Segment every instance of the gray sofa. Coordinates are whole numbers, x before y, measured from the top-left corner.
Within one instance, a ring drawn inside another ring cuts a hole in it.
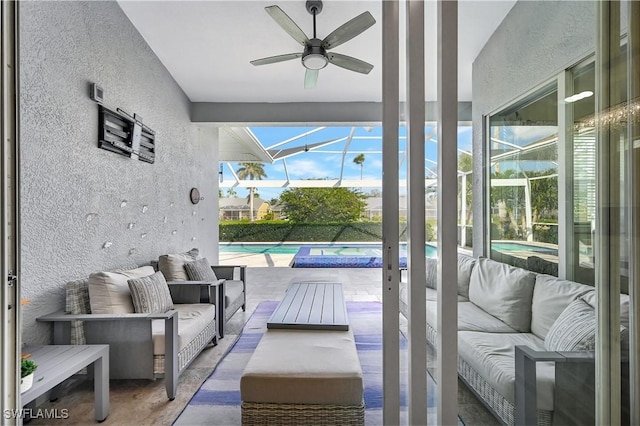
[[[488,259],[477,259],[459,254],[458,259],[458,375],[477,395],[499,420],[510,425],[522,423],[523,403],[516,411],[516,346],[523,357],[535,358],[537,353],[547,355],[539,358],[545,362],[535,362],[533,389],[537,395],[529,396],[529,420],[533,404],[535,423],[540,424],[551,424],[554,419],[554,408],[560,395],[555,395],[556,365],[553,361],[564,357],[550,355],[572,351],[577,354],[576,359],[594,358],[589,352],[595,344],[595,291],[593,287],[514,267]],[[437,293],[436,289],[437,271],[437,259],[427,259],[427,341],[435,349],[437,334]],[[629,297],[624,294],[621,298],[621,322],[628,328]],[[407,317],[407,286],[403,284],[400,290],[400,311]],[[576,315],[587,320],[576,320]]]
[[[64,310],[37,318],[37,322],[53,322],[53,344],[109,344],[110,379],[147,379],[164,378],[168,398],[173,401],[177,392],[178,377],[207,345],[217,341],[217,322],[215,305],[199,302],[199,297],[191,301],[185,300],[173,304],[173,309],[155,313],[135,313],[133,306],[132,296],[128,286],[128,279],[148,277],[155,273],[153,267],[148,266],[133,269],[94,273],[88,278],[66,283],[66,306]],[[199,296],[202,285],[195,284],[193,293]],[[205,289],[213,291],[213,287],[206,285]]]
[[[206,259],[201,258],[197,248],[192,248],[189,252],[169,254],[160,256],[158,262],[152,261],[152,266],[163,273],[171,289],[172,297],[176,300],[183,300],[184,295],[189,300],[199,297],[191,291],[196,288],[189,286],[197,283],[202,286],[200,293],[200,301],[204,303],[216,303],[216,299],[221,300],[216,307],[218,311],[218,338],[224,338],[225,323],[240,309],[246,311],[246,265],[210,265]],[[190,276],[185,268],[186,264],[197,260],[204,261],[210,269],[204,276],[198,275],[197,280]],[[214,285],[220,291],[217,298],[210,298],[210,290],[206,284]]]

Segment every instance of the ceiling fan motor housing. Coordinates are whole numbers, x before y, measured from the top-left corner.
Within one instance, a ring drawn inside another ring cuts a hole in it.
[[[322,10],[323,5],[321,0],[307,0],[306,3],[306,9],[310,14],[315,15],[319,14]]]
[[[309,43],[305,47],[302,57],[302,63],[305,68],[314,70],[318,70],[326,67],[328,63],[328,60],[326,56],[326,50],[322,46],[322,40],[317,38],[309,39]]]

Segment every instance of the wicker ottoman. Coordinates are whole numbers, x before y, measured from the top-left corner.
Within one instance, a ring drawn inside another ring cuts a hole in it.
[[[350,331],[300,330],[268,330],[262,338],[246,367],[241,378],[242,420],[243,425],[288,425],[319,424],[364,425],[363,387],[362,374],[353,336]]]

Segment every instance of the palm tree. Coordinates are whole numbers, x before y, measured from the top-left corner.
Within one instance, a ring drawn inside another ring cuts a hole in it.
[[[361,171],[361,181],[363,177],[363,164],[365,160],[365,155],[362,153],[353,158],[353,162],[358,165],[360,165]]]
[[[237,170],[237,174],[238,178],[243,180],[248,179],[253,180],[255,179],[260,180],[268,176],[264,170],[263,164],[259,163],[238,163],[241,167]],[[255,187],[250,187],[249,190],[250,217],[251,221],[255,221],[254,214],[254,208],[253,201],[254,197]]]

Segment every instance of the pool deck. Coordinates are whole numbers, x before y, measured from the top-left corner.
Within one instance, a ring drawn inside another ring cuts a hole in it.
[[[243,253],[221,252],[219,255],[219,265],[245,265],[253,267],[290,267],[294,254],[280,254],[258,253]]]

